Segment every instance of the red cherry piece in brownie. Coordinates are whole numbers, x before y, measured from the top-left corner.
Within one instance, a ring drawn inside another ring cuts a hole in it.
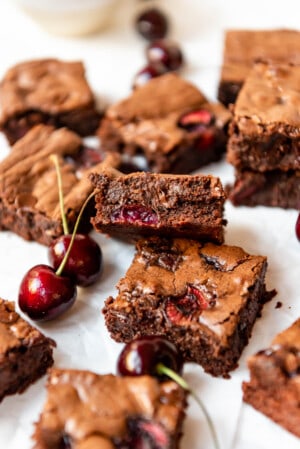
[[[179,126],[184,128],[188,130],[189,131],[197,131],[198,129],[202,130],[204,128],[209,126],[213,123],[214,119],[212,112],[205,109],[200,109],[198,110],[192,111],[185,114],[180,118],[179,122]]]
[[[158,222],[158,216],[154,211],[149,208],[143,206],[137,205],[126,205],[112,213],[111,218],[113,223],[118,222],[116,223],[140,224],[156,225]]]
[[[186,293],[182,297],[176,298],[168,298],[166,301],[165,309],[167,317],[171,322],[176,324],[183,320],[191,321],[201,314],[201,312],[209,307],[209,303],[200,290],[195,287],[188,285]]]

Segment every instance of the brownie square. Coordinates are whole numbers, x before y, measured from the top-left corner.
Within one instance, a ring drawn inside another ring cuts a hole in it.
[[[9,69],[0,83],[0,128],[5,134],[9,142],[13,144],[33,126],[40,123],[61,127],[65,126],[83,136],[94,134],[99,124],[100,115],[95,106],[95,100],[85,77],[84,65],[80,62],[66,62],[55,59],[41,59],[21,63]]]
[[[227,105],[231,103],[235,103],[237,96],[254,62],[260,61],[280,63],[292,63],[296,65],[300,65],[300,54],[299,50],[300,44],[300,32],[296,30],[283,29],[261,30],[237,30],[227,30],[225,36],[223,62],[218,91],[218,98],[223,104]]]
[[[39,331],[19,316],[15,309],[13,302],[6,301],[0,298],[0,403],[5,396],[23,392],[28,386],[44,375],[47,370],[53,363],[53,358],[52,354],[55,343],[52,339],[46,337]]]
[[[103,310],[106,325],[113,339],[119,342],[128,342],[137,337],[147,335],[163,335],[175,344],[182,353],[185,360],[200,363],[205,371],[215,376],[227,377],[229,372],[235,368],[243,348],[248,342],[255,320],[260,314],[263,305],[270,297],[265,288],[265,275],[267,264],[266,257],[249,255],[239,247],[206,243],[185,239],[162,239],[153,237],[138,241],[136,255],[124,278],[120,280],[117,286],[119,293],[116,298],[111,297],[107,299]]]
[[[261,351],[249,358],[248,364],[251,376],[249,381],[243,383],[243,399],[259,411],[295,435],[300,438],[300,321],[299,319],[287,329],[276,336],[272,342],[270,347]]]
[[[98,375],[88,371],[64,370],[55,369],[50,372],[47,389],[47,399],[39,419],[36,425],[33,438],[35,443],[34,449],[88,448],[115,449],[153,448],[160,449],[178,449],[181,435],[186,403],[186,394],[175,382],[167,381],[159,383],[155,378],[150,376],[130,377],[117,377],[109,374],[105,375]]]
[[[96,204],[96,215],[92,220],[94,228],[98,231],[133,240],[141,236],[153,235],[168,236],[182,236],[222,243],[224,238],[223,226],[226,222],[223,218],[223,211],[225,196],[221,182],[218,178],[208,175],[178,175],[141,172],[124,175],[117,171],[107,170],[103,173],[92,173],[90,178],[97,194],[95,198]]]
[[[113,155],[101,162],[101,155],[94,150],[86,149],[78,135],[64,128],[58,129],[44,125],[37,125],[13,146],[12,150],[6,158],[0,162],[0,229],[11,230],[27,240],[34,240],[46,245],[50,244],[52,240],[63,234],[63,229],[60,210],[56,171],[53,163],[50,159],[51,153],[59,156],[62,178],[62,186],[66,216],[71,230],[72,229],[82,205],[87,197],[93,190],[88,178],[89,171],[96,167],[100,167],[115,160]],[[81,228],[84,232],[90,229],[90,216],[94,206],[92,201],[81,221]]]
[[[262,204],[272,206],[300,208],[300,120],[299,116],[300,100],[300,66],[256,63],[246,80],[235,104],[233,118],[229,131],[230,136],[227,148],[227,160],[235,166],[237,179],[230,197],[235,204]]]
[[[188,173],[207,163],[218,160],[224,152],[227,139],[226,134],[226,128],[231,114],[220,104],[210,103],[196,87],[172,72],[153,79],[135,90],[128,98],[109,107],[101,124],[98,133],[105,151],[117,151],[131,155],[142,154],[145,158],[151,171],[163,173]]]

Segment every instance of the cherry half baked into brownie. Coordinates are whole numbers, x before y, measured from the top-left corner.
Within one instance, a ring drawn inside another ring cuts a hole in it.
[[[136,240],[139,236],[152,235],[193,237],[197,239],[222,243],[224,238],[224,226],[226,222],[223,218],[223,210],[225,199],[225,195],[220,179],[209,175],[178,175],[141,172],[125,175],[114,169],[108,169],[100,173],[91,173],[90,178],[97,192],[95,197],[96,205],[96,215],[92,220],[94,227],[98,231],[132,240]]]
[[[66,62],[55,59],[42,59],[21,63],[9,69],[0,83],[0,128],[5,134],[9,142],[13,144],[35,125],[41,123],[59,127],[65,126],[82,136],[93,135],[99,124],[100,115],[96,108],[94,97],[85,77],[84,67],[81,62]]]
[[[256,319],[260,314],[264,304],[274,294],[266,292],[265,277],[267,262],[265,257],[250,255],[240,248],[234,246],[206,244],[186,239],[164,239],[154,237],[147,239],[142,239],[138,242],[136,255],[124,278],[120,280],[117,287],[120,292],[116,298],[108,297],[103,310],[107,327],[113,339],[120,342],[130,342],[133,338],[148,335],[163,335],[177,346],[186,361],[191,361],[201,364],[209,374],[227,377],[229,372],[236,367],[241,353],[251,335],[252,328]]]
[[[150,169],[155,172],[174,173],[188,173],[207,163],[218,160],[225,151],[226,139],[226,128],[230,118],[230,114],[221,104],[211,103],[204,96],[195,86],[172,73],[168,73],[149,81],[144,85],[136,89],[128,98],[109,107],[98,131],[104,150],[109,151],[115,151],[131,155],[142,154],[145,158]]]
[[[19,316],[15,309],[14,303],[0,298],[0,403],[6,395],[18,393],[22,393],[27,387],[45,374],[47,370],[53,363],[53,349],[55,342],[51,339],[44,336],[40,331],[36,329]]]
[[[146,375],[137,377],[119,377],[111,375],[99,375],[86,371],[52,369],[50,373],[47,388],[47,399],[39,419],[35,426],[34,439],[34,449],[56,449],[87,448],[110,449],[179,449],[179,442],[182,432],[182,427],[186,405],[186,392],[173,381],[166,381],[160,382],[154,377]]]
[[[248,403],[258,410],[283,427],[300,438],[300,321],[299,319],[289,327],[274,338],[270,347],[261,351],[249,358],[248,363],[251,377],[249,381],[243,383],[244,401]]]

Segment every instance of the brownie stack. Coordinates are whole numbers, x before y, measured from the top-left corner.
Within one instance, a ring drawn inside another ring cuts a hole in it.
[[[236,180],[228,196],[234,204],[251,206],[260,205],[300,209],[300,118],[299,114],[300,104],[300,66],[256,63],[246,80],[238,96],[234,109],[233,119],[230,125],[227,158],[230,163],[234,165]]]

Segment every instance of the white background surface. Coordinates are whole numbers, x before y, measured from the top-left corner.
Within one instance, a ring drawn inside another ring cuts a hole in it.
[[[249,377],[246,365],[247,356],[267,346],[276,333],[289,325],[300,315],[299,288],[300,243],[296,239],[294,231],[297,211],[262,208],[234,208],[229,203],[226,207],[227,228],[226,243],[241,246],[250,253],[268,255],[269,265],[267,284],[269,289],[276,288],[279,294],[264,309],[263,314],[254,327],[252,338],[241,359],[239,368],[233,373],[230,380],[216,379],[204,373],[201,367],[190,364],[186,365],[185,375],[207,406],[217,429],[222,449],[295,449],[300,447],[300,441],[250,407],[242,404],[241,382]],[[68,60],[80,59],[85,62],[89,81],[96,94],[110,102],[129,95],[133,75],[146,64],[143,53],[146,43],[134,32],[132,24],[137,3],[147,6],[149,2],[120,0],[114,25],[99,34],[85,38],[63,38],[49,35],[13,6],[13,2],[2,0],[0,4],[0,78],[11,65],[20,61],[40,57],[55,57]],[[223,30],[230,27],[247,28],[300,27],[299,0],[272,1],[256,0],[249,2],[226,0],[173,0],[160,3],[168,12],[173,25],[170,36],[180,42],[187,60],[184,76],[194,82],[211,98],[215,98],[221,60]],[[57,367],[89,369],[100,373],[115,372],[116,358],[122,346],[109,339],[100,311],[104,301],[110,294],[115,294],[114,286],[129,266],[134,250],[131,246],[97,235],[104,257],[104,272],[101,280],[93,287],[80,291],[75,306],[66,314],[56,321],[39,326],[43,332],[56,340],[55,363]],[[31,449],[30,435],[43,403],[45,377],[21,395],[6,398],[0,405],[0,449]],[[47,249],[39,244],[26,242],[9,232],[1,232],[0,237],[0,297],[11,300],[17,300],[19,284],[25,272],[35,264],[47,263]],[[180,447],[187,449],[209,449],[213,447],[204,417],[191,399],[184,430],[185,434]],[[232,168],[223,162],[205,167],[202,171],[220,176],[224,183],[233,179]],[[8,151],[5,140],[0,139],[0,160]],[[278,309],[274,308],[278,300],[284,305]]]

